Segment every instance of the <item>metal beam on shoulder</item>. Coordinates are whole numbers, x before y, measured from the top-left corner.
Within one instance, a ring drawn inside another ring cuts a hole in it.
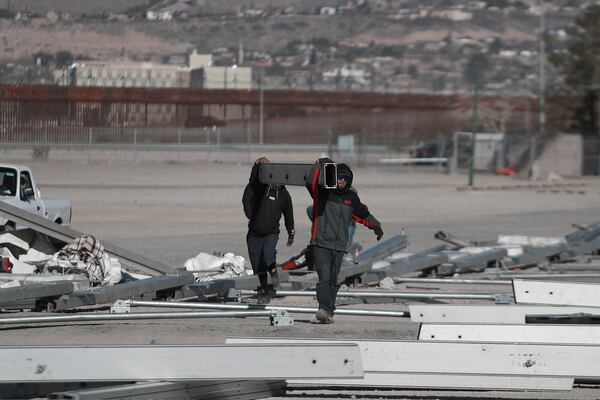
[[[78,237],[83,236],[83,233],[69,227],[62,226],[46,219],[7,204],[0,201],[0,215],[9,220],[16,222],[17,225],[25,226],[50,237],[67,243]],[[156,261],[115,245],[102,241],[106,253],[117,257],[122,264],[152,275],[162,274],[174,272],[174,268],[160,262]]]

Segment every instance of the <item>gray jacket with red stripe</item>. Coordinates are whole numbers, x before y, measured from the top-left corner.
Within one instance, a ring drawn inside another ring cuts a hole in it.
[[[346,251],[346,245],[348,241],[348,229],[353,219],[371,229],[381,224],[369,211],[366,205],[362,204],[356,192],[350,190],[351,182],[342,190],[338,189],[325,189],[319,184],[320,164],[316,163],[309,174],[306,186],[313,199],[313,221],[310,244],[340,251]]]

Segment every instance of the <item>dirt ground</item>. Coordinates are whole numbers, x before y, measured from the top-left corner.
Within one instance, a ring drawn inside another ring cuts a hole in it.
[[[198,159],[183,162],[146,160],[135,163],[125,159],[107,161],[72,159],[34,161],[4,152],[0,162],[18,162],[30,165],[45,197],[67,197],[73,201],[73,228],[177,267],[200,252],[227,251],[247,257],[245,238],[247,222],[241,209],[241,197],[250,170],[246,154],[217,162]],[[478,175],[475,182],[479,186],[507,186],[501,190],[460,191],[456,188],[467,184],[467,176],[420,172],[414,168],[410,173],[402,169],[354,168],[354,183],[362,200],[382,223],[386,238],[406,229],[412,242],[407,251],[415,251],[438,243],[433,236],[436,231],[443,230],[468,239],[494,239],[500,234],[561,236],[573,230],[571,223],[584,225],[600,220],[600,180],[590,178],[565,181],[584,185],[565,189],[513,188],[528,183],[514,178]],[[0,328],[0,340],[4,345],[69,344],[185,344],[222,343],[227,336],[266,336],[392,339],[415,339],[419,326],[406,319],[348,317],[338,316],[334,325],[321,326],[308,323],[312,315],[294,315],[295,323],[292,327],[272,328],[266,318],[246,319],[174,320],[44,325],[31,328],[17,327]],[[598,397],[597,390],[579,386],[569,393],[413,391],[349,392],[291,392],[287,398],[371,398],[448,399],[501,398],[590,399]],[[309,223],[305,210],[311,201],[304,187],[291,187],[297,231],[296,242],[290,249],[280,240],[278,259],[282,260],[298,253],[305,246],[309,233]],[[352,305],[348,307],[392,310],[407,310],[405,303]],[[355,239],[367,248],[376,243],[372,231],[359,227]],[[275,300],[277,304],[317,305],[313,298]],[[292,157],[284,154],[265,154],[273,161],[287,161]],[[304,154],[305,162],[313,162],[320,154]]]

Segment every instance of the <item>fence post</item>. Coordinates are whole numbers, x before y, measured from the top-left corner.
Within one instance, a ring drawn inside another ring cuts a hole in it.
[[[537,139],[535,135],[532,135],[530,139],[529,163],[529,170],[528,174],[530,179],[533,178],[533,166],[535,162],[537,155]]]
[[[89,156],[89,161],[91,161],[92,155],[92,150],[93,136],[93,132],[91,126],[88,130],[88,138]]]
[[[178,142],[177,140],[178,147],[177,145],[178,149],[179,162],[181,162],[181,156],[182,138],[182,134],[180,126],[177,130]]]
[[[133,162],[136,163],[137,161],[137,128],[134,128],[134,132],[133,130],[134,136],[134,155]]]
[[[453,153],[451,161],[450,170],[451,174],[455,174],[457,172],[458,164],[458,148],[459,150],[458,141],[458,136],[456,132],[452,136]]]

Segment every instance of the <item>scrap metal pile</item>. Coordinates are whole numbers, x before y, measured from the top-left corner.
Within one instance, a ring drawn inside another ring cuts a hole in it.
[[[246,338],[230,338],[223,346],[138,346],[106,347],[0,346],[0,365],[5,373],[0,378],[3,396],[13,397],[29,388],[28,395],[52,395],[56,398],[112,398],[120,395],[173,398],[224,398],[234,392],[245,398],[262,398],[280,395],[298,388],[343,387],[477,389],[504,390],[569,390],[576,381],[600,382],[600,302],[597,295],[600,266],[600,221],[557,238],[502,236],[496,241],[471,241],[441,231],[434,235],[445,244],[411,252],[404,251],[409,245],[408,234],[398,234],[344,262],[339,279],[346,287],[339,292],[339,306],[335,314],[400,318],[421,324],[417,339],[409,340]],[[294,325],[293,315],[316,312],[316,303],[300,307],[280,303],[262,306],[247,303],[259,283],[254,275],[198,281],[193,272],[175,269],[113,245],[95,242],[93,238],[0,203],[0,213],[30,230],[10,234],[0,241],[11,266],[33,256],[36,273],[10,273],[9,262],[0,278],[0,308],[5,310],[24,309],[49,312],[42,316],[13,316],[0,318],[0,325],[21,328],[40,323],[115,320],[243,317],[266,318],[273,327]],[[304,268],[280,272],[275,295],[313,297],[317,274]],[[130,312],[135,307],[185,308],[192,311],[156,312]],[[357,309],[357,302],[394,302],[383,309]],[[441,291],[418,292],[406,287],[416,283],[445,288]],[[470,288],[493,287],[494,291],[454,291],[451,285],[466,285]],[[185,365],[182,360],[220,359],[218,367],[212,363]],[[154,370],[135,367],[160,358],[162,368]],[[109,312],[86,310],[91,306],[113,305]],[[150,275],[140,280],[126,269]],[[64,372],[67,364],[78,364],[77,371]],[[58,243],[49,253],[50,262],[40,255]],[[114,270],[121,266],[118,284]],[[72,382],[88,383],[84,389]]]

